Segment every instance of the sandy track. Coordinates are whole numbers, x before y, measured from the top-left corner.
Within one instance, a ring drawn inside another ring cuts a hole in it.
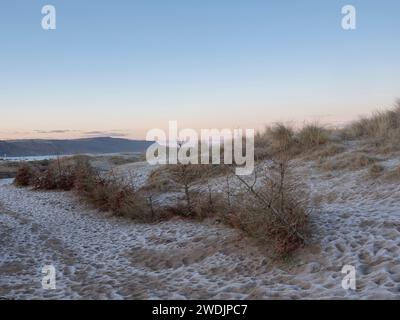
[[[324,182],[314,173],[308,182],[315,192],[336,192],[336,200],[326,203],[312,219],[318,235],[313,239],[320,244],[304,250],[291,260],[284,263],[272,263],[265,253],[251,241],[236,231],[211,223],[195,223],[178,220],[156,224],[136,224],[123,219],[107,217],[78,203],[72,194],[60,192],[37,192],[12,187],[6,179],[0,183],[0,202],[3,207],[0,211],[0,297],[29,299],[33,298],[88,299],[146,299],[153,298],[174,299],[197,298],[201,299],[292,298],[375,298],[400,299],[400,205],[398,200],[399,186],[395,185],[383,190],[383,194],[372,194],[365,185],[347,185],[357,177],[335,178]],[[357,269],[357,292],[345,290],[341,287],[342,275],[340,271],[344,264],[353,264]],[[41,268],[47,264],[53,264],[57,271],[57,290],[46,290],[41,288]],[[345,187],[353,191],[339,193]]]
[[[222,282],[228,284],[233,280],[228,273],[229,269],[240,271],[264,263],[264,257],[254,261],[249,265],[246,259],[248,244],[239,233],[219,226],[178,221],[153,225],[135,224],[127,220],[106,217],[79,204],[71,194],[59,192],[36,192],[15,188],[4,183],[0,188],[0,200],[3,205],[0,216],[1,239],[0,254],[0,296],[8,298],[98,298],[102,299],[137,298],[141,299],[156,298],[210,298],[216,296],[230,298],[243,298],[247,296],[246,292],[220,292]],[[41,267],[47,264],[53,264],[57,271],[57,290],[45,290],[41,288]],[[216,264],[220,260],[225,262]]]

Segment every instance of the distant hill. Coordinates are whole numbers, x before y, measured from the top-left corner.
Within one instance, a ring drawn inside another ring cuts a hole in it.
[[[141,140],[132,140],[119,138],[103,137],[97,138],[90,138],[66,140],[46,140],[42,139],[20,140],[0,140],[0,157],[6,156],[11,157],[37,156],[54,155],[68,155],[88,153],[98,154],[107,153],[130,152],[144,152],[152,142]]]

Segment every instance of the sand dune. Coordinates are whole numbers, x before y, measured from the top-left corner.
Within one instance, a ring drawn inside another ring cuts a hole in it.
[[[0,188],[0,202],[2,206],[0,217],[0,296],[8,298],[34,298],[147,299],[151,298],[174,299],[261,299],[359,298],[378,299],[400,299],[400,184],[365,179],[365,169],[351,172],[339,172],[334,175],[315,169],[313,162],[305,162],[294,171],[304,179],[314,198],[320,198],[321,206],[312,216],[314,231],[313,244],[286,261],[273,261],[265,250],[239,232],[210,221],[199,223],[177,219],[157,224],[136,224],[127,220],[107,216],[80,204],[72,194],[61,192],[37,192],[10,186],[10,180],[2,180]],[[45,290],[41,288],[41,267],[46,264],[53,264],[57,271],[57,290]],[[357,290],[344,290],[341,285],[342,278],[341,267],[353,264],[357,271]],[[395,165],[397,161],[387,161],[386,166]]]

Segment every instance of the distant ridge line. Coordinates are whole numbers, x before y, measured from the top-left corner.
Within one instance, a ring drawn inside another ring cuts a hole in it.
[[[143,152],[153,143],[152,141],[138,140],[133,140],[121,138],[103,137],[97,137],[95,138],[63,139],[32,139],[10,140],[0,140],[0,156],[15,157],[37,156],[56,155],[91,153],[95,154],[127,152]]]

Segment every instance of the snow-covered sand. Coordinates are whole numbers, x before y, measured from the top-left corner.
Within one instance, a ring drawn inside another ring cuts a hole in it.
[[[144,299],[154,298],[171,299],[197,298],[204,299],[250,299],[254,298],[275,299],[343,298],[400,299],[400,184],[367,179],[365,170],[329,173],[316,170],[312,162],[307,162],[296,170],[310,188],[313,197],[321,202],[320,210],[314,212],[312,218],[314,230],[313,244],[297,253],[290,261],[273,262],[262,248],[239,232],[210,221],[201,223],[176,220],[155,224],[136,224],[128,220],[108,217],[79,203],[71,193],[59,192],[38,192],[16,188],[7,180],[0,181],[0,293],[0,297],[23,299],[37,298]],[[41,289],[41,268],[47,264],[53,264],[57,272],[57,290]],[[341,272],[343,265],[354,265],[356,269],[357,291],[344,290],[340,284],[344,276]]]

